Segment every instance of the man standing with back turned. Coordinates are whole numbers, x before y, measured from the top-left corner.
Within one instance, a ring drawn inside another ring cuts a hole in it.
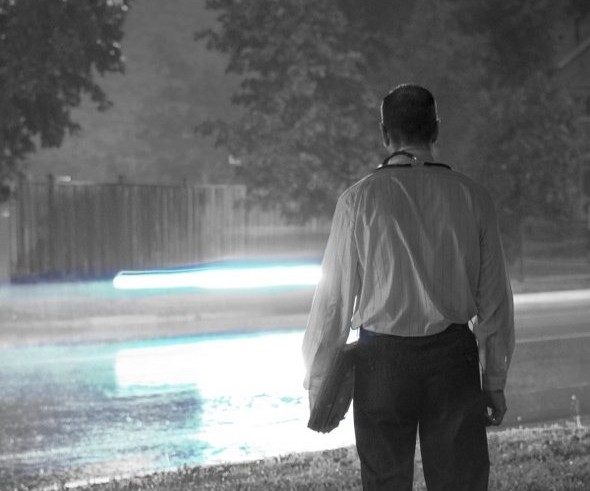
[[[421,86],[406,84],[398,86],[384,98],[381,109],[384,144],[393,152],[378,169],[346,190],[338,200],[322,266],[322,278],[316,292],[303,342],[303,353],[307,371],[305,383],[312,408],[328,364],[345,343],[351,328],[360,330],[356,362],[353,406],[356,444],[361,464],[362,483],[365,490],[412,491],[416,434],[419,434],[424,473],[428,491],[482,491],[488,488],[489,462],[485,425],[500,425],[506,410],[504,389],[514,343],[512,295],[504,261],[493,202],[484,187],[432,158],[439,125],[433,94]]]

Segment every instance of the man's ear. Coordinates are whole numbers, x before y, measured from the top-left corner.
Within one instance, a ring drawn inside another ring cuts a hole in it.
[[[390,139],[389,135],[385,126],[382,122],[381,125],[381,129],[382,133],[383,143],[386,148],[389,147],[391,142]]]

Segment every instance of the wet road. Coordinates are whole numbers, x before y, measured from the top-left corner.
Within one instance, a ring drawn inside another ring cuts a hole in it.
[[[205,336],[118,344],[41,347],[28,347],[2,351],[0,361],[0,482],[17,482],[19,477],[66,472],[77,477],[92,477],[144,472],[200,463],[236,461],[280,454],[348,445],[352,443],[352,428],[348,423],[327,437],[306,430],[307,398],[301,386],[303,373],[300,352],[303,331],[261,334]]]
[[[189,465],[245,460],[294,452],[350,445],[354,442],[350,415],[342,426],[329,435],[318,435],[306,429],[307,399],[301,384],[303,373],[300,352],[303,330],[248,334],[225,334],[109,344],[90,344],[8,348],[0,350],[0,483],[17,482],[23,476],[66,473],[77,478],[132,474]],[[517,340],[557,337],[590,337],[590,292],[577,294],[543,294],[536,296],[516,296]]]
[[[590,290],[572,290],[572,291],[520,294],[514,296],[516,335],[517,340],[585,336],[590,336]]]

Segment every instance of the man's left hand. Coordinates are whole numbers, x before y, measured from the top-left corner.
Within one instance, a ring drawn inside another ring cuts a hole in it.
[[[505,397],[503,390],[484,390],[483,393],[485,409],[486,426],[491,426],[489,425],[497,426],[501,424],[507,409]]]

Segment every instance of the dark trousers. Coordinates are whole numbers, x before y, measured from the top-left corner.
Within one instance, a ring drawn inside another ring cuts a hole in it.
[[[367,331],[361,332],[357,354],[353,407],[356,444],[361,464],[362,483],[364,491],[383,490],[412,491],[416,434],[419,433],[423,469],[428,491],[484,491],[488,489],[489,462],[483,403],[480,382],[477,344],[474,336],[467,326],[453,325],[441,334],[424,337],[369,336]]]

